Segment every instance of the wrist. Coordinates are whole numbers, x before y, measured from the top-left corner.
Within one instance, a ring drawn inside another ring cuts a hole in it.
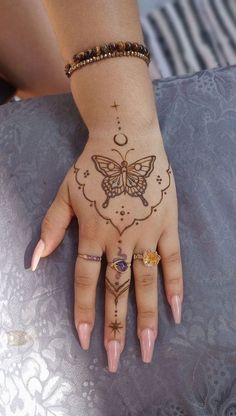
[[[106,124],[104,125],[100,124],[96,124],[96,126],[88,127],[89,134],[89,138],[91,141],[102,142],[102,143],[107,142],[111,143],[112,142],[121,146],[129,142],[130,144],[138,142],[147,140],[154,137],[159,141],[162,141],[162,138],[158,121],[157,116],[152,120],[147,120],[140,117],[138,120],[134,119],[128,120],[126,118],[125,122],[118,124],[122,127],[119,131],[114,121],[113,126]]]
[[[148,68],[145,62],[138,58],[118,57],[120,58],[108,59],[104,62],[94,63],[86,67],[74,72],[71,78],[71,89],[75,102],[84,121],[91,135],[101,135],[105,132],[123,131],[129,129],[130,134],[136,134],[141,130],[148,130],[158,124],[153,88]],[[120,126],[117,125],[119,120]]]
[[[162,158],[166,158],[166,154],[161,133],[158,122],[151,125],[146,126],[138,130],[137,129],[132,132],[128,127],[123,136],[122,133],[118,136],[116,136],[116,132],[113,130],[97,130],[89,131],[87,146],[88,148],[97,149],[96,151],[104,151],[109,152],[114,148],[122,152],[122,151],[126,152],[128,149],[135,148],[141,156],[141,155],[151,151],[158,155]]]

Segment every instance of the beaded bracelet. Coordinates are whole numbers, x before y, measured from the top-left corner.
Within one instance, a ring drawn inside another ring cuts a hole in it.
[[[143,45],[136,42],[126,42],[120,41],[101,45],[85,51],[77,53],[73,56],[73,63],[69,63],[65,65],[65,72],[67,77],[70,78],[73,72],[77,69],[79,69],[86,65],[103,59],[115,57],[124,56],[138,57],[142,59],[149,65],[150,61],[150,53],[146,46]]]

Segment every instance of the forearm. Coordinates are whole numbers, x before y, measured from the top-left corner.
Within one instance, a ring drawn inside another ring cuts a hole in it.
[[[107,132],[115,129],[116,125],[115,114],[113,106],[115,100],[119,106],[119,114],[123,128],[127,128],[130,134],[137,134],[140,130],[159,128],[157,117],[152,85],[147,65],[142,59],[134,57],[111,58],[90,64],[74,72],[70,78],[72,94],[91,135],[103,136]],[[65,63],[71,62],[74,54],[101,44],[122,40],[143,43],[143,38],[140,23],[137,4],[135,0],[90,0],[86,1],[66,0],[43,0],[56,35]]]

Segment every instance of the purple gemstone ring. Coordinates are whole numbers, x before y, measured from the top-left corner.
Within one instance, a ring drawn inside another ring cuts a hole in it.
[[[84,254],[78,253],[78,257],[82,258],[86,260],[94,261],[98,262],[102,260],[102,257],[100,256],[94,255]]]
[[[116,259],[112,262],[108,263],[109,266],[114,269],[118,272],[121,273],[125,273],[131,265],[131,263],[129,263],[122,259]]]

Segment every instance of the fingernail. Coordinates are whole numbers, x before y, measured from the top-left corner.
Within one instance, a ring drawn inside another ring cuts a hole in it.
[[[180,324],[181,320],[181,302],[180,297],[179,295],[175,295],[173,296],[172,296],[171,300],[170,300],[172,312],[173,314],[174,320],[176,324]]]
[[[121,346],[119,341],[115,340],[108,341],[107,348],[108,365],[110,373],[111,372],[116,372],[118,367],[121,350]]]
[[[89,324],[85,323],[80,323],[78,327],[78,333],[81,345],[83,349],[87,350],[89,349],[90,341],[91,328]]]
[[[32,271],[35,271],[39,262],[40,259],[45,247],[45,243],[40,239],[37,244],[36,246],[32,257],[31,266]]]
[[[147,328],[143,330],[142,331],[140,337],[141,350],[142,356],[142,360],[146,363],[147,363],[151,362],[153,353],[154,345],[154,341],[155,341],[154,337],[154,333],[152,329],[148,328]]]

